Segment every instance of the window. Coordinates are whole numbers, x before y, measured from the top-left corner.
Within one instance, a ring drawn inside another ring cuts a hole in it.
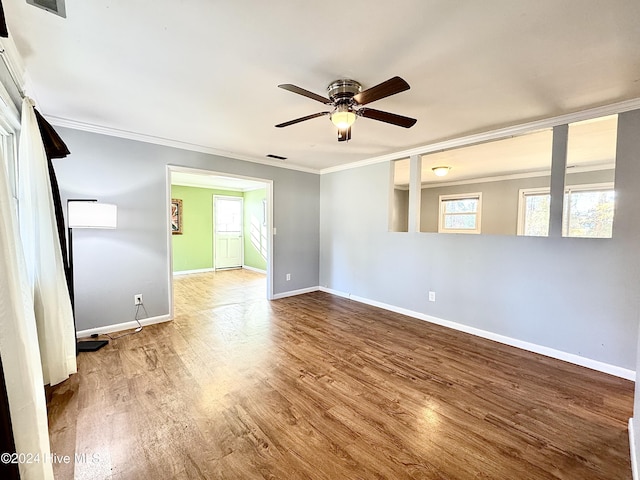
[[[215,196],[215,233],[234,234],[242,234],[242,210],[243,208],[242,197],[229,197]]]
[[[439,195],[440,212],[438,229],[439,233],[468,233],[479,234],[481,231],[481,221],[482,193],[468,193],[470,194],[447,195]]]
[[[565,191],[562,236],[567,237],[611,238],[614,212],[614,200],[615,196],[613,183],[605,183],[603,184],[582,185],[568,186]],[[548,236],[550,199],[549,189],[528,189],[520,191],[518,222],[518,235],[533,236]]]
[[[569,187],[565,193],[565,206],[563,216],[563,236],[572,237],[605,238],[612,238],[612,233],[614,210],[614,193],[613,184],[608,185],[598,185],[574,187]]]
[[[519,208],[517,230],[517,235],[532,236],[548,236],[549,228],[550,204],[550,188],[541,188],[539,189],[528,189],[520,190]]]

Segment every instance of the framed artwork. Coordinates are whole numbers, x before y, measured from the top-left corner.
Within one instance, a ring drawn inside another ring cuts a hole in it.
[[[182,199],[171,199],[171,228],[172,234],[182,234],[183,225],[182,220]]]

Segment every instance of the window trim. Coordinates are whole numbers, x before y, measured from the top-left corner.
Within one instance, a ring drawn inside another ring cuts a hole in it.
[[[0,126],[0,168],[5,169],[9,191],[10,202],[16,219],[19,217],[19,191],[18,178],[19,174],[18,169],[18,151],[16,143],[16,134],[13,132],[7,132]],[[1,117],[3,112],[0,112]]]
[[[20,175],[18,161],[18,139],[21,128],[20,117],[20,113],[14,104],[9,94],[4,85],[0,82],[0,138],[2,155],[0,168],[6,168],[14,210],[18,213],[19,187],[18,180]]]
[[[481,234],[482,192],[473,192],[471,193],[452,194],[444,195],[440,195],[438,203],[439,207],[438,222],[438,233],[451,233],[474,234]],[[476,229],[449,229],[444,226],[445,222],[444,221],[445,216],[444,207],[446,201],[453,200],[464,200],[467,199],[476,199],[478,202],[478,207],[475,213],[476,217]]]

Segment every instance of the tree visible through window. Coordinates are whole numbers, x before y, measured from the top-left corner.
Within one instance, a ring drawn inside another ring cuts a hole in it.
[[[614,212],[614,193],[613,189],[601,190],[570,191],[565,194],[565,211],[563,217],[563,236],[574,237],[607,238],[612,238],[612,231]]]
[[[550,204],[550,196],[548,193],[544,194],[534,194],[524,195],[525,206],[524,217],[524,230],[523,234],[526,236],[548,236],[549,226]]]
[[[565,192],[564,203],[562,235],[566,237],[611,238],[614,214],[615,194],[612,185],[586,185],[569,187]],[[550,207],[550,196],[548,189],[521,190],[521,204],[519,214],[519,223],[518,234],[528,236],[548,236]]]

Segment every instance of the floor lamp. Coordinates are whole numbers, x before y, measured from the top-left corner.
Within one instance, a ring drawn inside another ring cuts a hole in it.
[[[67,204],[68,238],[69,248],[69,267],[71,288],[70,295],[74,319],[74,330],[77,336],[77,329],[75,321],[75,293],[73,255],[73,230],[81,228],[106,229],[115,229],[117,225],[117,206],[112,204],[100,203],[94,199],[68,199]],[[80,352],[96,351],[108,344],[108,340],[77,341],[76,337],[76,355]]]

